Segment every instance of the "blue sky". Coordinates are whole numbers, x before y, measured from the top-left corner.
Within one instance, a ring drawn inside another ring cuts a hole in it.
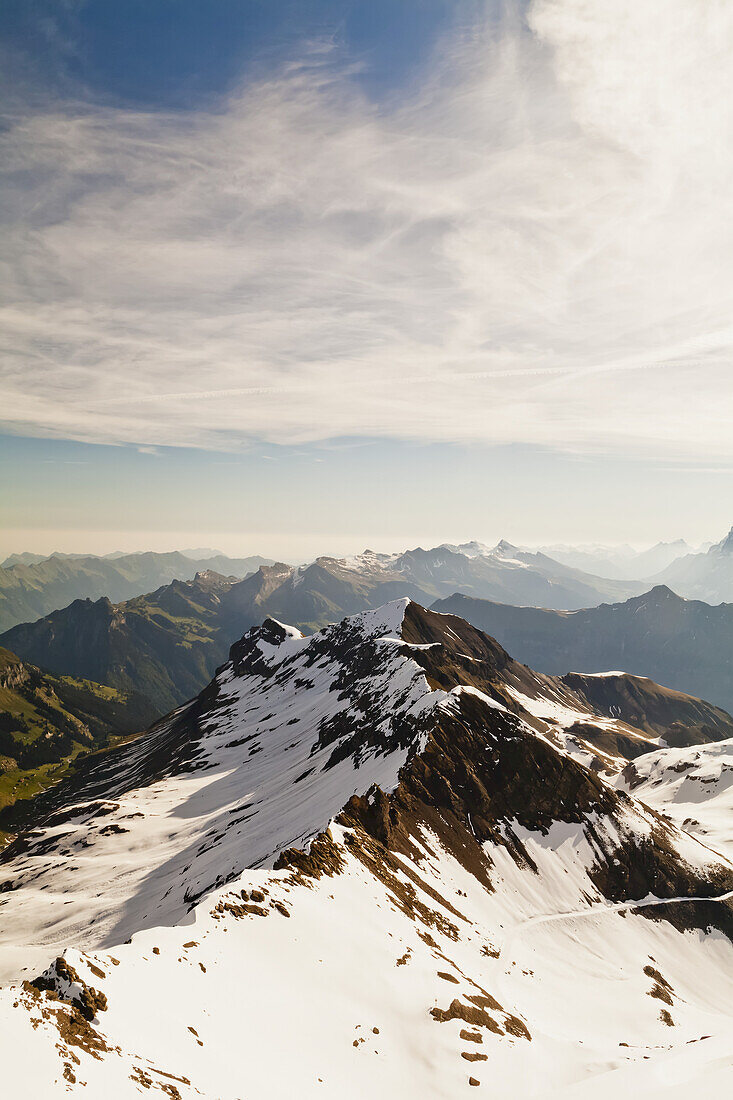
[[[727,529],[731,474],[733,231],[727,208],[733,180],[733,112],[727,95],[733,14],[712,3],[651,0],[533,0],[529,3],[440,0],[281,0],[6,0],[1,7],[0,229],[6,243],[0,276],[2,483],[2,550],[105,550],[219,542],[226,550],[291,558],[464,538],[645,543],[669,537],[714,538]]]
[[[86,0],[6,0],[0,9],[0,32],[17,61],[51,86],[82,88],[93,98],[131,107],[180,109],[200,106],[203,100],[224,96],[249,76],[269,71],[298,52],[306,40],[331,40],[345,60],[360,68],[354,78],[376,97],[394,94],[427,62],[441,36],[475,17],[482,7],[471,0],[256,0]]]

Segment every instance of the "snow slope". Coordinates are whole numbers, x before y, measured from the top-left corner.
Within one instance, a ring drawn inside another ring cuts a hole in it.
[[[14,1097],[163,1095],[216,1098],[354,1097],[447,1098],[484,1093],[499,1097],[654,1095],[667,1079],[724,1087],[733,1065],[733,954],[730,904],[732,864],[627,793],[577,759],[522,702],[562,687],[515,664],[494,641],[460,620],[399,601],[307,637],[270,620],[240,641],[208,690],[142,739],[91,765],[79,781],[47,798],[48,817],[4,854],[0,863],[0,920],[5,974],[14,980],[0,991],[0,1036],[15,1057],[5,1062],[5,1083]]]
[[[621,782],[626,789],[650,806],[667,814],[676,824],[715,850],[733,858],[733,740],[729,740],[685,749],[669,749],[643,756],[625,769]]]
[[[285,848],[306,846],[352,796],[376,783],[389,791],[419,735],[410,726],[425,707],[438,704],[443,696],[430,691],[422,669],[402,653],[398,633],[407,601],[402,600],[306,639],[297,631],[274,624],[253,633],[235,660],[222,668],[214,681],[215,706],[199,719],[188,707],[91,773],[71,803],[52,815],[39,838],[32,834],[12,863],[12,891],[0,897],[0,979],[16,975],[16,960],[47,960],[69,942],[89,948],[119,942],[141,928],[174,923],[186,917],[192,902],[243,869],[271,866]],[[329,731],[355,714],[370,725],[369,742],[361,739],[356,751],[333,764]],[[175,774],[151,772],[151,758],[172,734],[187,757]],[[347,685],[354,660],[369,660],[369,676]],[[374,697],[379,701],[379,714],[372,715]],[[398,714],[402,731],[394,730],[394,716]]]

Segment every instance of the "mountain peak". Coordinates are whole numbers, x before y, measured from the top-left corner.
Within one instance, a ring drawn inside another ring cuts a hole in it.
[[[658,584],[651,589],[645,594],[639,597],[641,601],[657,605],[668,600],[672,600],[682,602],[682,598],[665,584]]]
[[[711,547],[710,553],[729,554],[733,555],[733,526],[723,540]]]
[[[519,547],[518,547],[504,539],[501,539],[496,545],[492,551],[495,555],[513,557],[519,552]]]
[[[201,587],[207,588],[231,584],[231,579],[224,576],[211,569],[207,569],[196,572],[192,584]]]

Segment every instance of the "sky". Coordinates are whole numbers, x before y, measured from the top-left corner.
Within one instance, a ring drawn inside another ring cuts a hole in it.
[[[733,104],[729,92],[733,47],[733,4],[719,0],[243,0],[3,0],[0,10],[0,336],[0,551],[89,551],[205,545],[287,559],[466,539],[650,544],[662,538],[719,539],[732,524]]]

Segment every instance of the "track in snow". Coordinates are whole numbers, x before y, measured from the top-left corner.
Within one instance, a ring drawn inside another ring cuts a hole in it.
[[[505,961],[510,958],[510,949],[517,939],[528,929],[535,926],[561,921],[594,917],[600,914],[611,913],[686,902],[723,902],[733,899],[733,889],[724,894],[714,897],[683,897],[660,899],[636,900],[592,906],[577,910],[534,916],[520,922],[512,928],[500,949],[500,959]],[[503,993],[508,1003],[513,1001],[517,990],[509,989],[510,983],[506,980],[513,974],[511,969],[501,971],[498,984],[500,994]],[[553,1037],[551,1032],[535,1025],[536,1029],[549,1037]]]

